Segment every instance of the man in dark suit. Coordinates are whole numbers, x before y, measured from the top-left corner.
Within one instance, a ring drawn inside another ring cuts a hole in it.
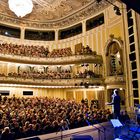
[[[118,91],[116,88],[113,92],[112,98],[112,102],[107,104],[109,105],[113,105],[113,107],[114,119],[119,119],[120,115],[120,109],[121,109],[120,105],[121,99],[119,95],[118,96]]]

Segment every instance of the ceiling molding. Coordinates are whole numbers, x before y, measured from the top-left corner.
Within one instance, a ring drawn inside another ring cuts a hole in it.
[[[0,22],[6,24],[15,25],[21,27],[21,26],[27,28],[47,29],[57,29],[67,27],[73,24],[75,24],[79,22],[83,21],[83,20],[93,16],[94,15],[101,12],[102,11],[107,7],[109,6],[109,2],[108,4],[105,0],[102,0],[98,5],[97,2],[93,1],[84,6],[80,7],[82,8],[78,10],[76,10],[68,15],[58,19],[42,21],[41,20],[37,21],[38,20],[32,20],[29,18],[18,18],[15,16],[9,15],[11,14],[7,15],[4,13],[0,13]],[[114,2],[117,0],[111,0],[110,1]]]

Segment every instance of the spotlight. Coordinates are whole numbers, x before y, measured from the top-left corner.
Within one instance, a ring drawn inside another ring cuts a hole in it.
[[[116,15],[121,15],[120,8],[113,3],[109,0],[104,0],[114,6],[114,10]],[[101,0],[96,0],[99,1]]]
[[[103,0],[96,0],[97,3],[99,3]]]
[[[119,7],[115,6],[114,5],[114,10],[116,15],[121,15],[121,13]]]

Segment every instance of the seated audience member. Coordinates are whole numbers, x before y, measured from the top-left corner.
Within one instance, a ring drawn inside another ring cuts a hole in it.
[[[130,122],[130,118],[127,112],[128,111],[121,111],[119,120],[123,123],[126,124],[124,123],[129,123]]]
[[[14,136],[15,135],[11,133],[9,127],[5,127],[3,131],[2,132],[1,137],[0,135],[0,140],[15,140]]]

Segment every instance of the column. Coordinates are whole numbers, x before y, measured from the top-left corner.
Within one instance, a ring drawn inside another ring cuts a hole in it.
[[[58,30],[55,30],[55,41],[58,42]]]
[[[82,24],[82,32],[84,36],[86,32],[86,21],[83,21]]]
[[[20,30],[21,30],[20,39],[23,40],[24,40],[25,34],[25,27],[21,27]]]

